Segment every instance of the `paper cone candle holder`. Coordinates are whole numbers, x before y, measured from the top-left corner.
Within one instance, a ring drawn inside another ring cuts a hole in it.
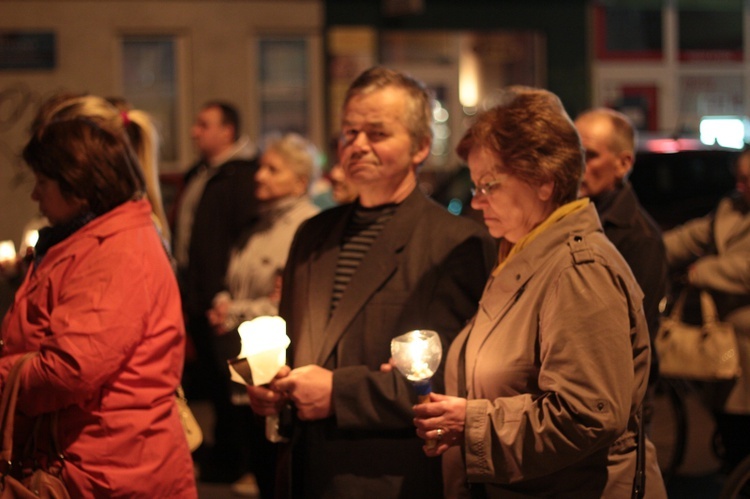
[[[270,383],[279,370],[286,362],[286,349],[291,342],[286,333],[285,321],[281,317],[273,316],[262,316],[249,321],[243,322],[238,328],[241,341],[241,351],[237,358],[229,360],[230,370],[233,380],[239,383],[258,386]]]
[[[286,325],[284,320],[277,316],[262,316],[249,321],[243,322],[238,328],[241,341],[241,351],[237,358],[228,360],[231,377],[234,381],[242,384],[259,386],[270,383],[281,368],[286,362],[286,348],[290,345],[290,340],[286,333]],[[280,442],[286,440],[279,432],[279,415],[266,416],[266,437],[273,442]]]

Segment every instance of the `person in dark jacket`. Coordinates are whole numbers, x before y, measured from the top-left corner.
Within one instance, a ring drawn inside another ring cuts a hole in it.
[[[627,177],[634,165],[635,155],[636,134],[630,121],[624,114],[611,109],[599,108],[587,111],[577,117],[575,124],[585,151],[586,167],[579,193],[581,197],[588,196],[594,203],[606,235],[624,257],[644,294],[644,309],[652,342],[659,327],[659,304],[666,295],[668,286],[668,270],[665,247],[659,227],[641,205]],[[653,347],[650,377],[650,385],[655,382],[658,372],[658,360]]]
[[[187,330],[195,350],[195,359],[186,365],[185,389],[189,398],[209,397],[215,413],[214,449],[201,464],[201,481],[231,482],[240,477],[239,457],[241,453],[240,442],[236,437],[243,419],[240,410],[231,403],[230,379],[221,339],[215,336],[206,315],[211,308],[214,296],[222,290],[232,247],[240,233],[257,218],[254,177],[257,168],[256,147],[245,137],[241,137],[239,114],[232,105],[222,102],[209,102],[202,107],[192,128],[192,136],[201,159],[187,172],[177,214],[173,248],[177,264]]]
[[[476,310],[478,300],[496,256],[495,242],[486,230],[474,221],[452,215],[446,209],[427,198],[417,187],[417,168],[429,155],[432,139],[430,98],[422,84],[406,75],[383,68],[372,68],[358,77],[347,92],[343,111],[341,161],[346,176],[359,191],[358,201],[327,210],[305,222],[295,236],[284,273],[280,308],[291,342],[288,358],[289,366],[282,369],[272,391],[259,387],[250,387],[251,407],[262,415],[275,414],[282,395],[293,401],[298,418],[291,444],[292,458],[292,498],[435,498],[443,496],[439,462],[425,457],[412,425],[413,409],[418,395],[407,379],[396,371],[380,372],[380,366],[389,360],[391,339],[414,329],[432,329],[440,335],[445,349]],[[436,390],[443,387],[441,368],[432,379]]]

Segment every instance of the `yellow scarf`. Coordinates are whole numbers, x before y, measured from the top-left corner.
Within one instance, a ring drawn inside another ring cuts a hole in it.
[[[500,250],[498,259],[499,263],[492,273],[493,276],[497,276],[504,267],[511,259],[515,255],[519,252],[538,236],[552,225],[566,216],[587,206],[589,203],[589,198],[583,198],[563,205],[557,209],[542,222],[524,236],[514,245],[504,239],[500,242]]]

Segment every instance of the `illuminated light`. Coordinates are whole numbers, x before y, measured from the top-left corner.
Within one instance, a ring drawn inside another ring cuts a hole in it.
[[[246,358],[251,368],[254,384],[261,385],[270,382],[285,363],[286,357],[286,348],[290,345],[290,340],[286,334],[286,324],[282,318],[277,316],[259,316],[252,320],[243,322],[238,328],[241,344],[241,351],[237,358]],[[232,379],[239,382],[244,382],[236,379],[233,372]]]
[[[699,130],[701,142],[708,145],[713,145],[717,144],[724,147],[739,149],[744,147],[747,134],[747,119],[742,117],[730,116],[716,116],[714,117],[705,117],[701,119]]]
[[[442,140],[447,139],[450,135],[450,128],[443,124],[436,124],[433,131],[434,132],[434,136],[436,140]]]
[[[241,384],[263,385],[271,382],[280,368],[286,363],[286,350],[290,343],[290,339],[286,334],[286,324],[283,318],[276,316],[259,316],[252,320],[241,323],[238,328],[241,344],[241,351],[236,359],[230,359],[228,363],[230,374],[230,379]],[[265,433],[268,440],[275,443],[286,441],[286,437],[282,436],[279,432],[280,423],[278,414],[266,416],[265,427]],[[251,376],[246,377],[237,361],[244,361],[249,368]],[[239,372],[236,367],[241,369]]]
[[[394,365],[413,385],[417,394],[418,403],[424,403],[429,401],[431,389],[430,380],[440,365],[442,354],[442,344],[439,336],[434,330],[414,330],[392,339],[391,344],[391,357]],[[437,440],[426,440],[425,445],[429,448],[437,447]]]
[[[39,230],[30,230],[25,233],[24,239],[24,246],[28,248],[34,248],[39,238]]]
[[[434,374],[439,366],[442,354],[442,347],[439,335],[435,331],[427,330],[415,330],[399,336],[391,340],[391,354],[395,367],[410,381],[419,383],[429,380]]]
[[[645,149],[650,152],[669,154],[687,150],[697,150],[701,149],[701,143],[698,139],[681,138],[677,139],[667,138],[662,139],[651,139],[646,142]]]
[[[434,142],[431,150],[431,154],[435,156],[442,156],[447,154],[448,148],[444,142]]]
[[[462,42],[459,59],[459,102],[464,108],[477,106],[479,102],[479,95],[480,67],[478,58],[474,50],[471,42],[471,38],[465,37]]]
[[[463,205],[462,201],[456,198],[452,198],[448,204],[447,209],[451,214],[456,215],[461,215],[463,209]]]
[[[449,113],[445,108],[441,107],[439,109],[435,109],[433,112],[433,116],[435,121],[439,123],[444,123],[448,120],[449,116]]]
[[[3,241],[0,241],[0,263],[9,263],[15,261],[16,257],[15,245],[12,240],[7,240]]]

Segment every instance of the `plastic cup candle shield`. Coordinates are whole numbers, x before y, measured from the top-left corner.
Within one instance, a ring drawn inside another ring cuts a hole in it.
[[[286,362],[286,348],[290,345],[290,340],[286,333],[285,321],[279,316],[262,316],[249,321],[243,322],[238,328],[241,341],[241,351],[237,358],[229,361],[230,371],[233,380],[242,384],[260,386],[271,382],[279,370]],[[275,443],[284,439],[278,434],[279,416],[267,416],[266,421],[266,437]],[[243,358],[249,366],[249,371],[243,370],[240,362]]]
[[[396,368],[414,385],[420,403],[428,401],[431,388],[430,379],[439,367],[442,354],[442,347],[439,335],[435,331],[427,330],[414,330],[394,338],[391,342],[391,354]],[[429,447],[434,447],[438,442],[429,439],[425,444]]]

